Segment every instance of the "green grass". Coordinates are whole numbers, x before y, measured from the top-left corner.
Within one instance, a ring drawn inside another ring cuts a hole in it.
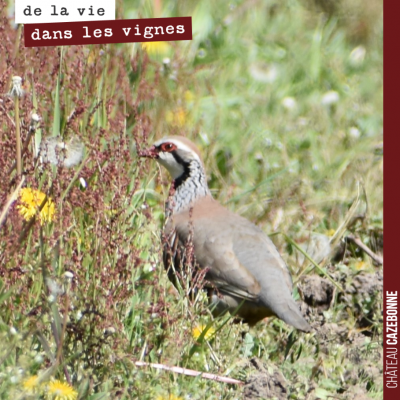
[[[381,293],[355,289],[358,277],[382,270],[352,244],[339,256],[320,265],[322,270],[310,267],[304,275],[327,275],[345,290],[336,289],[329,310],[312,308],[307,318],[319,329],[307,336],[272,318],[253,328],[210,317],[203,297],[193,303],[182,293],[176,294],[162,267],[160,233],[170,177],[152,161],[138,159],[135,146],[143,148],[164,135],[181,134],[194,140],[202,150],[213,195],[223,204],[257,223],[275,242],[291,270],[295,282],[305,266],[296,247],[305,245],[311,232],[331,236],[348,217],[349,221],[340,236],[356,235],[376,253],[382,253],[382,12],[380,3],[372,0],[368,7],[343,6],[321,13],[321,1],[234,1],[229,3],[205,1],[164,1],[158,15],[149,1],[117,2],[118,18],[193,16],[193,42],[172,42],[166,54],[146,54],[139,44],[128,44],[27,49],[17,44],[19,33],[6,18],[5,2],[0,2],[5,37],[0,46],[0,214],[19,181],[15,169],[9,172],[16,156],[15,104],[7,95],[12,75],[21,75],[26,94],[19,102],[22,142],[26,139],[32,111],[42,116],[35,138],[59,134],[67,140],[75,134],[86,144],[83,162],[71,169],[39,164],[34,158],[34,143],[22,157],[26,176],[25,186],[44,191],[56,204],[56,217],[50,225],[23,221],[14,202],[0,231],[0,398],[40,398],[39,394],[27,395],[22,382],[31,375],[44,374],[44,382],[52,378],[70,382],[82,399],[169,399],[234,399],[242,397],[242,387],[134,365],[136,361],[162,363],[244,380],[256,372],[248,361],[255,355],[270,369],[284,374],[289,398],[356,399],[361,393],[371,398],[382,398],[382,344]],[[212,340],[193,340],[192,328],[209,324],[217,331]],[[338,101],[323,105],[324,96],[333,91]],[[350,208],[359,195],[357,207]],[[80,177],[88,183],[83,189]]]

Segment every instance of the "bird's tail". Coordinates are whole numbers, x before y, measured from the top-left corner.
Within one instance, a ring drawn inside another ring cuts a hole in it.
[[[312,329],[310,325],[307,322],[302,315],[295,302],[293,300],[287,304],[287,307],[280,307],[279,311],[275,313],[278,317],[288,324],[303,332],[310,332]]]

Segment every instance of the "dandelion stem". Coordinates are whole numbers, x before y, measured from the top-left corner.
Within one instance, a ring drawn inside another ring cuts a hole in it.
[[[36,130],[36,128],[35,126],[31,126],[29,130],[28,135],[26,139],[23,144],[21,152],[21,161],[23,156],[27,150],[32,137]],[[17,161],[14,161],[8,172],[8,175],[10,175],[15,168],[17,163]]]
[[[13,57],[16,62],[16,58],[17,59],[20,47],[21,33],[23,24],[18,24],[16,39],[14,47],[14,50]]]
[[[22,176],[22,167],[21,146],[21,141],[20,128],[19,107],[19,97],[17,96],[16,95],[14,99],[15,103],[15,113],[16,135],[16,152],[17,172],[18,176]]]

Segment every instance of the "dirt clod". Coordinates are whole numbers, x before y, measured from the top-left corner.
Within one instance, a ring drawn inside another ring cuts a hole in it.
[[[253,357],[250,361],[257,371],[251,374],[246,381],[244,388],[244,400],[269,399],[286,400],[288,395],[287,387],[287,383],[283,375],[277,368],[273,368],[271,373],[271,368],[266,368],[259,359]]]
[[[334,287],[329,281],[316,275],[306,276],[300,286],[302,292],[304,297],[304,301],[310,306],[315,307],[321,310],[327,310],[330,306],[332,299],[333,299]]]
[[[379,271],[375,273],[366,273],[360,274],[354,277],[351,287],[348,290],[348,292],[353,294],[356,293],[360,296],[368,297],[373,296],[377,292],[382,291],[383,285],[383,278],[382,273]]]

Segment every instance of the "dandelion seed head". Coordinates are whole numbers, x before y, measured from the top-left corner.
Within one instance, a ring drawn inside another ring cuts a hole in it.
[[[39,121],[40,123],[41,118],[38,114],[34,113],[32,113],[31,118],[31,123],[36,123],[36,125]]]
[[[249,71],[251,77],[255,80],[259,82],[266,83],[273,83],[278,78],[279,74],[279,70],[277,66],[273,64],[271,65],[263,63],[255,63],[251,65],[250,64]]]
[[[72,280],[74,276],[74,274],[72,272],[68,271],[67,271],[64,273],[64,277],[68,280]]]
[[[55,301],[59,295],[64,293],[64,292],[60,285],[54,280],[50,278],[47,278],[46,281],[47,286],[50,292],[49,300],[50,302],[50,297],[51,297],[55,298],[51,301]]]
[[[61,165],[64,167],[69,168],[77,165],[82,161],[84,153],[84,145],[77,136],[73,136],[66,144],[60,136],[52,136],[44,139],[40,145],[40,149],[41,161],[47,163],[54,165]]]
[[[41,364],[43,361],[43,356],[41,354],[37,354],[34,358],[34,361],[39,364]]]
[[[356,66],[360,66],[364,61],[366,54],[366,49],[365,47],[361,45],[354,48],[351,52],[349,56],[349,60],[351,65]]]
[[[360,137],[361,135],[361,133],[359,129],[355,127],[351,127],[349,130],[349,135],[354,138],[356,139]]]
[[[284,108],[288,110],[293,110],[297,107],[297,103],[295,99],[296,98],[290,97],[286,97],[282,99],[281,103]]]
[[[329,91],[324,94],[323,95],[321,99],[321,104],[326,105],[332,105],[338,102],[340,98],[338,92],[334,91]]]
[[[12,80],[13,85],[21,85],[22,81],[22,78],[19,76],[14,76],[13,75]]]
[[[21,98],[24,94],[24,90],[22,88],[22,78],[19,76],[13,76],[12,79],[12,86],[8,96]]]

